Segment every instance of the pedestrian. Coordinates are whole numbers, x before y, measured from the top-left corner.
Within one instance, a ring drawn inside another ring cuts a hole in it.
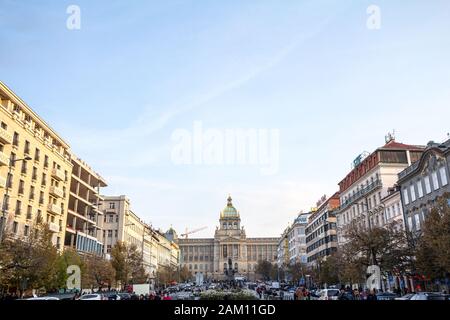
[[[162,300],[172,300],[172,296],[171,298],[168,294],[169,293],[165,293],[165,294]]]
[[[370,290],[370,291],[367,297],[367,300],[375,301],[377,300],[376,291],[377,290],[374,289]]]

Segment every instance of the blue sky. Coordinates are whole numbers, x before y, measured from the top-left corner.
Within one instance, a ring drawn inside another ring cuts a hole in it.
[[[277,236],[300,210],[308,210],[324,194],[330,195],[338,189],[337,184],[349,170],[351,161],[362,151],[370,151],[382,145],[387,132],[395,128],[398,142],[424,145],[430,140],[442,141],[447,137],[450,112],[450,1],[320,1],[97,1],[22,1],[0,0],[0,79],[8,85],[69,142],[73,151],[89,163],[108,180],[109,186],[103,193],[129,195],[135,213],[164,230],[172,224],[177,230],[209,226],[197,236],[210,237],[230,192],[249,236]],[[201,121],[204,127],[221,130],[239,128],[278,129],[280,133],[279,169],[277,174],[264,176],[256,166],[176,165],[171,161],[172,133],[178,129],[192,130],[194,121]],[[81,30],[68,30],[66,7],[73,3],[81,8]],[[368,5],[377,4],[381,10],[381,30],[369,30],[366,25]]]

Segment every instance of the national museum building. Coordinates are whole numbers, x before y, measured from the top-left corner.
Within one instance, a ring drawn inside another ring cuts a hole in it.
[[[256,276],[255,272],[258,261],[266,260],[275,264],[277,257],[277,244],[280,238],[247,238],[244,228],[240,226],[241,221],[239,212],[233,206],[231,197],[229,197],[225,208],[221,211],[219,220],[220,226],[216,228],[214,238],[200,238],[194,239],[182,238],[178,238],[181,256],[181,266],[186,266],[193,274],[202,273],[205,279],[223,280],[232,279],[235,277],[244,277],[250,280],[255,280]]]

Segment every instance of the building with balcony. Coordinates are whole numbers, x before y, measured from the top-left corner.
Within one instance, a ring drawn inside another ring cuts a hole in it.
[[[1,227],[8,235],[19,238],[27,237],[38,216],[48,223],[53,234],[52,241],[59,250],[63,249],[68,203],[67,193],[69,186],[72,167],[70,147],[61,137],[18,96],[4,84],[0,82],[0,199],[2,199],[2,210],[0,218]]]
[[[274,263],[277,263],[277,249],[279,241],[278,237],[247,238],[245,231],[241,224],[240,214],[233,205],[231,197],[227,198],[227,204],[220,214],[219,221],[219,227],[217,227],[213,238],[196,239],[186,238],[179,238],[178,243],[180,249],[182,266],[185,266],[195,275],[199,273],[203,274],[205,279],[225,280],[229,280],[234,276],[241,276],[251,280],[257,279],[256,268],[258,262],[264,260]]]
[[[386,204],[383,199],[391,201],[393,197],[389,197],[389,191],[397,184],[398,178],[397,174],[419,159],[423,151],[424,147],[399,143],[390,135],[386,140],[386,144],[370,154],[361,155],[356,158],[353,163],[353,168],[339,184],[340,190],[340,208],[336,213],[338,232],[338,244],[342,245],[346,243],[345,233],[348,227],[353,223],[362,228],[371,228],[371,226],[383,226],[388,222],[384,219]],[[398,207],[395,204],[394,209]]]
[[[281,268],[288,265],[290,261],[289,256],[289,246],[288,235],[290,231],[291,227],[290,224],[283,232],[280,237],[278,242],[277,251],[277,264],[279,268]]]
[[[104,251],[102,239],[103,233],[103,213],[99,208],[100,204],[103,199],[100,195],[100,189],[107,186],[106,181],[88,165],[82,160],[73,155],[71,160],[73,165],[70,182],[70,188],[68,194],[69,201],[66,225],[66,229],[64,245],[69,248],[73,248],[80,253],[87,253],[99,255],[103,255]],[[57,197],[62,197],[66,196],[61,188],[54,186],[51,189],[52,194]],[[58,170],[53,173],[58,176]]]
[[[337,250],[337,236],[336,215],[336,211],[339,207],[340,203],[339,191],[334,194],[334,195],[327,199],[321,200],[320,205],[308,218],[308,223],[305,230],[306,240],[306,244],[307,264],[312,267],[316,267],[320,261],[325,259]]]
[[[437,199],[450,191],[450,186],[449,182],[450,178],[450,140],[440,143],[430,142],[418,160],[398,174],[398,183],[400,187],[400,192],[404,218],[407,230],[411,232],[416,236],[420,236],[422,225],[428,213],[435,204]]]

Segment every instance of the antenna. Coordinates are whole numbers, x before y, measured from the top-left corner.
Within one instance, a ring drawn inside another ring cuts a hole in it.
[[[395,129],[393,129],[392,133],[390,132],[387,133],[387,135],[385,135],[385,142],[386,144],[390,142],[395,140]]]

